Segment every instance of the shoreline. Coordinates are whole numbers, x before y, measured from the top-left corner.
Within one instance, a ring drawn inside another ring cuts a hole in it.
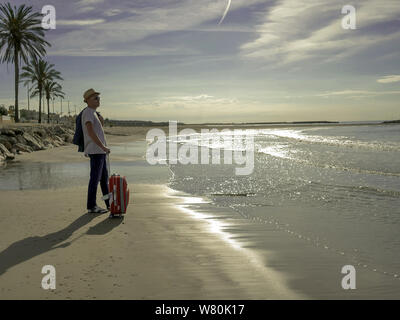
[[[133,200],[124,219],[108,219],[107,215],[89,215],[84,212],[87,186],[42,190],[1,191],[0,195],[1,211],[0,220],[3,225],[15,226],[3,231],[0,251],[0,299],[191,299],[302,299],[306,296],[288,289],[286,275],[266,267],[250,250],[236,248],[209,225],[208,221],[189,214],[186,200],[165,184],[138,184],[133,181],[129,184]],[[77,153],[74,145],[60,147],[21,155],[17,159],[22,165],[31,162],[56,162],[85,161],[84,157]],[[57,268],[57,289],[46,291],[40,287],[42,266],[51,264]],[[141,134],[130,136],[107,136],[109,144],[114,145],[144,139]],[[13,206],[3,205],[12,202]]]
[[[280,223],[276,224],[272,221],[258,219],[244,216],[226,207],[219,207],[205,196],[199,196],[188,194],[182,191],[172,189],[174,194],[178,195],[184,199],[183,210],[195,218],[208,223],[208,229],[215,233],[232,247],[245,252],[258,264],[283,276],[285,285],[293,292],[301,294],[301,299],[333,300],[337,299],[356,300],[360,299],[375,300],[399,299],[399,279],[389,274],[384,274],[364,265],[354,261],[350,254],[338,251],[322,242],[317,245],[305,237],[293,232],[287,225]],[[341,286],[341,282],[344,276],[341,272],[344,265],[354,265],[357,271],[357,290],[344,290]],[[270,208],[274,211],[281,212],[286,208]]]
[[[389,122],[369,123],[337,123],[333,122],[323,123],[317,123],[311,124],[307,123],[293,124],[287,123],[279,125],[268,125],[262,124],[258,125],[242,124],[217,124],[213,125],[201,124],[190,124],[178,125],[178,131],[183,129],[190,128],[200,132],[201,129],[209,129],[214,126],[220,130],[225,129],[235,130],[236,129],[266,129],[289,128],[305,128],[345,126],[375,126],[398,125],[399,121],[387,121]],[[122,126],[118,127],[105,127],[104,129],[108,142],[114,144],[145,140],[146,134],[149,130],[157,128],[153,126]],[[72,136],[65,139],[64,146],[60,143],[51,147],[28,151],[21,149],[14,154],[8,149],[9,159],[4,154],[4,160],[0,159],[0,168],[5,165],[21,161],[32,161],[30,154],[35,154],[47,150],[63,150],[63,155],[67,157],[66,160],[71,161],[83,161],[78,157],[72,156],[68,156],[71,147],[78,148],[66,140],[72,140]],[[49,129],[61,126],[66,128],[70,127],[68,126],[57,124],[45,124],[20,123],[16,124],[0,124],[0,129],[4,130],[13,129],[19,129],[26,128],[32,130]],[[53,161],[59,162],[56,154],[60,151],[54,151],[49,153]],[[47,161],[45,159],[35,155],[33,157],[34,161]],[[161,128],[168,128],[168,126],[160,127]],[[43,140],[39,142],[43,145]]]

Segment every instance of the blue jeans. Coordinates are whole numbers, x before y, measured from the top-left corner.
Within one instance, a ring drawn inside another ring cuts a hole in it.
[[[90,160],[90,179],[88,189],[87,205],[87,209],[93,209],[96,205],[96,198],[98,183],[100,182],[101,187],[103,196],[109,194],[108,177],[107,167],[106,160],[106,154],[89,154]],[[106,207],[109,207],[109,200],[105,200]]]

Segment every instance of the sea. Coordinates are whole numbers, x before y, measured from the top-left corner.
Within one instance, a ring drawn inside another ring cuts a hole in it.
[[[339,282],[344,276],[341,269],[344,265],[352,265],[355,271],[361,270],[366,282],[359,281],[359,290],[353,290],[353,297],[374,298],[400,298],[400,124],[375,124],[346,123],[346,125],[306,126],[241,129],[243,134],[252,135],[254,142],[254,171],[248,175],[237,175],[235,169],[238,165],[212,164],[184,164],[169,165],[174,175],[170,183],[171,188],[199,197],[205,197],[214,205],[220,208],[227,208],[238,216],[257,225],[274,226],[278,232],[292,238],[291,244],[301,251],[292,255],[299,260],[286,268],[290,272],[297,273],[297,287],[307,287],[313,297],[346,297],[347,292]],[[257,236],[250,247],[278,250],[290,255],[290,249],[268,243],[271,229],[254,228]],[[204,138],[197,134],[174,137],[178,143],[204,145]],[[310,288],[317,275],[330,280],[335,289]],[[307,248],[317,255],[328,256],[326,265],[315,259],[306,259],[307,254],[302,255],[302,248]],[[214,141],[209,148],[220,148],[225,132],[220,131],[212,134]],[[321,268],[337,274],[331,275],[315,272],[310,264],[315,263]],[[249,239],[249,232],[243,233],[237,225],[230,232]],[[234,142],[231,149],[243,150],[243,144]],[[285,268],[284,257],[278,265]],[[329,269],[329,263],[338,264]]]

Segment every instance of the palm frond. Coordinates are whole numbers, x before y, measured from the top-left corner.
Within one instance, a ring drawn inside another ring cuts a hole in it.
[[[0,4],[0,63],[12,63],[15,67],[15,118],[18,122],[18,88],[20,81],[18,78],[19,74],[19,65],[21,60],[28,64],[29,59],[33,60],[39,57],[40,58],[44,57],[46,53],[46,47],[51,45],[44,39],[45,31],[41,25],[41,21],[42,15],[38,12],[33,12],[33,7],[24,5],[12,6],[9,2],[5,4]],[[34,71],[27,68],[23,74],[25,84],[28,81],[39,81],[39,88],[41,87],[40,82],[40,77],[33,77]]]

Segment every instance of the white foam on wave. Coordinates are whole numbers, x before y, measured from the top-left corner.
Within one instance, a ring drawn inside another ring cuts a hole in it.
[[[383,151],[400,151],[400,144],[383,143],[379,141],[368,141],[352,140],[348,137],[344,136],[332,136],[328,137],[316,135],[309,135],[304,133],[307,129],[300,130],[276,129],[260,129],[259,134],[271,137],[278,137],[290,139],[295,140],[299,142],[314,143],[327,145],[348,147],[351,148],[365,148]]]

